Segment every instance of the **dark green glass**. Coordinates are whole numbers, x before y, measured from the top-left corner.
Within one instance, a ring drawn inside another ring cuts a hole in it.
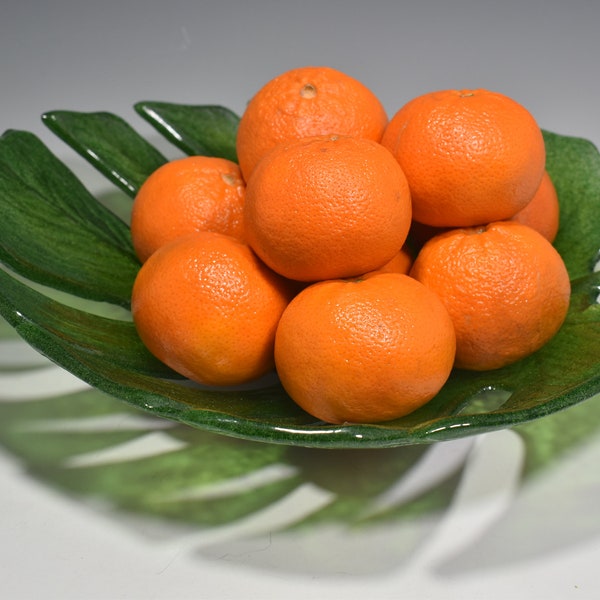
[[[28,343],[59,365],[101,391],[158,416],[218,434],[286,445],[331,448],[384,448],[448,440],[527,423],[579,403],[600,392],[600,273],[594,271],[600,248],[600,155],[589,141],[545,132],[548,170],[556,186],[561,205],[561,224],[555,245],[564,258],[572,281],[571,309],[561,330],[549,344],[528,358],[499,370],[479,373],[455,370],[441,392],[428,404],[405,418],[377,425],[332,425],[319,422],[296,406],[273,376],[245,389],[208,389],[191,385],[155,359],[144,348],[127,313],[132,283],[140,266],[133,251],[127,225],[88,192],[81,182],[31,133],[8,130],[0,139],[0,262],[0,313]],[[42,116],[49,128],[107,177],[110,182],[133,197],[141,182],[166,159],[122,119],[110,114],[55,111]],[[221,107],[142,102],[134,108],[182,151],[235,158],[236,115]],[[97,305],[124,309],[125,317],[116,318],[100,312]]]

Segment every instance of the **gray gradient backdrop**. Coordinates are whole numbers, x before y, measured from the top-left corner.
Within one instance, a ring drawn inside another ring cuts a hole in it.
[[[531,110],[543,127],[600,141],[600,120],[598,116],[600,40],[600,2],[593,0],[428,0],[413,1],[299,0],[294,2],[271,0],[223,0],[216,2],[185,0],[3,0],[0,21],[0,129],[23,128],[51,137],[39,122],[39,114],[50,109],[109,110],[128,117],[134,101],[149,99],[180,102],[224,104],[239,113],[252,93],[272,76],[292,67],[308,64],[326,64],[345,71],[363,81],[377,93],[391,114],[411,96],[442,87],[487,87],[511,95]]]

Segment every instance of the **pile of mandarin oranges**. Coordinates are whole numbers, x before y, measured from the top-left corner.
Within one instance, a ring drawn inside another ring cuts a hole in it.
[[[329,66],[291,69],[269,81],[252,97],[240,119],[236,142],[238,162],[210,156],[191,156],[170,160],[148,177],[135,198],[131,219],[132,242],[142,264],[132,291],[132,315],[141,339],[156,357],[187,378],[207,386],[238,386],[275,371],[288,395],[314,418],[331,423],[372,423],[400,418],[425,404],[441,390],[453,369],[486,370],[501,368],[535,353],[557,333],[566,316],[570,295],[569,277],[562,259],[553,246],[559,217],[557,193],[545,167],[545,148],[541,130],[528,110],[506,95],[482,89],[434,91],[411,99],[389,119],[378,97],[361,82]]]

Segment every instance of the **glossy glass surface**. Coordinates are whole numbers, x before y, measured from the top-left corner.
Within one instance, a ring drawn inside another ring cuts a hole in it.
[[[569,269],[573,290],[569,315],[561,331],[546,347],[523,361],[493,372],[474,373],[455,371],[437,398],[411,415],[386,424],[333,426],[316,421],[293,403],[273,376],[246,389],[201,389],[188,383],[152,357],[139,341],[128,311],[131,286],[139,265],[132,248],[127,223],[128,203],[113,206],[89,193],[82,182],[33,135],[23,131],[7,131],[0,140],[0,263],[0,313],[25,340],[56,363],[98,389],[153,414],[211,432],[286,445],[338,448],[381,448],[449,440],[532,421],[588,399],[600,391],[600,274],[596,269],[600,244],[600,155],[590,142],[546,132],[547,167],[556,185],[561,204],[561,228],[555,243]],[[105,175],[130,200],[144,179],[167,159],[126,122],[113,114],[55,111],[42,116],[49,128]],[[235,131],[238,117],[223,107],[142,102],[134,109],[184,153],[201,153],[235,158]]]

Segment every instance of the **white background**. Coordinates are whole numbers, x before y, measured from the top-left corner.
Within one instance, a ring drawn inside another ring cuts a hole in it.
[[[222,104],[241,114],[247,100],[266,80],[290,68],[307,64],[325,64],[342,70],[366,83],[382,100],[390,115],[411,97],[433,89],[483,87],[506,93],[525,105],[546,129],[600,142],[599,98],[600,4],[595,0],[483,0],[355,1],[329,0],[275,1],[109,0],[90,2],[71,0],[4,0],[0,14],[0,132],[10,128],[32,130],[60,155],[73,159],[71,152],[42,125],[39,115],[51,109],[108,110],[126,118],[143,134],[151,131],[133,112],[132,104],[143,99],[199,104]],[[202,532],[187,531],[168,539],[150,539],[134,524],[64,496],[27,476],[16,458],[0,452],[0,595],[8,599],[328,598],[489,599],[588,599],[598,597],[600,463],[600,439],[591,440],[523,490],[518,484],[521,445],[508,430],[472,441],[469,470],[458,499],[427,544],[400,564],[387,564],[393,536],[406,535],[411,524],[363,537],[359,532],[318,531],[308,540],[290,535],[268,536],[264,527],[246,543],[243,535],[256,533],[256,523],[240,523],[218,533],[222,555],[192,551],[208,544]],[[496,532],[495,548],[510,553],[510,544],[530,544],[537,549],[518,562],[485,562],[477,556],[477,539],[509,510],[514,530]],[[52,380],[69,388],[74,382],[50,369],[46,379],[31,380],[27,390],[46,389]],[[280,513],[322,500],[318,490],[307,490]],[[587,522],[595,534],[573,542],[570,531],[573,520]],[[360,569],[361,561],[386,563],[383,571]],[[466,546],[474,548],[458,566],[451,557]],[[293,567],[306,543],[308,569]],[[5,378],[3,392],[18,384]],[[276,508],[268,519],[282,519]],[[481,500],[482,487],[490,492]]]

